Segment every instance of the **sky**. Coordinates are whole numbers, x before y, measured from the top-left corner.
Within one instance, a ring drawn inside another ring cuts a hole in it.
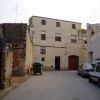
[[[52,18],[64,20],[78,22],[82,23],[82,28],[85,29],[86,29],[86,23],[90,23],[91,24],[96,23],[100,23],[100,0],[0,0],[0,23],[16,23],[14,22],[23,23],[28,23],[29,18],[32,16],[39,16]]]

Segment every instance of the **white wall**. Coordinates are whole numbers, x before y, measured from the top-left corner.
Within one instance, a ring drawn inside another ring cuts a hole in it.
[[[91,58],[89,55],[89,52],[93,52],[93,59],[92,63],[93,63],[97,62],[95,60],[96,58],[100,58],[100,24],[89,24],[90,28],[87,29],[89,33],[87,34],[91,34],[91,31],[94,31],[95,33],[93,36],[89,35],[90,42],[87,44],[89,48],[90,45],[90,47],[88,51],[88,57],[90,62]]]

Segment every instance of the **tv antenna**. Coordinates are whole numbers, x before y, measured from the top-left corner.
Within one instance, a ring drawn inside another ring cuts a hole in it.
[[[17,17],[18,7],[16,3],[16,8],[14,9],[15,11],[15,24],[17,21]]]
[[[3,17],[3,16],[2,14],[0,17],[0,21]]]

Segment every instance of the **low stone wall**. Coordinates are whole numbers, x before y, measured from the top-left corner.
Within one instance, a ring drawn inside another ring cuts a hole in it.
[[[12,84],[11,75],[9,75],[5,77],[2,82],[1,87],[3,89],[4,89],[11,86]]]
[[[13,68],[12,72],[12,76],[24,76],[25,74],[25,70],[24,69],[25,67],[20,66],[16,68]]]

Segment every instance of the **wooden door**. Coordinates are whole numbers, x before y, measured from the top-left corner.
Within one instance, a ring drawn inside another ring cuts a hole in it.
[[[77,70],[77,69],[79,65],[79,57],[74,55],[70,56],[69,55],[68,60],[69,70]]]
[[[18,48],[14,48],[13,51],[13,68],[15,68],[19,66],[19,49]]]
[[[60,56],[55,56],[55,70],[60,70]]]

